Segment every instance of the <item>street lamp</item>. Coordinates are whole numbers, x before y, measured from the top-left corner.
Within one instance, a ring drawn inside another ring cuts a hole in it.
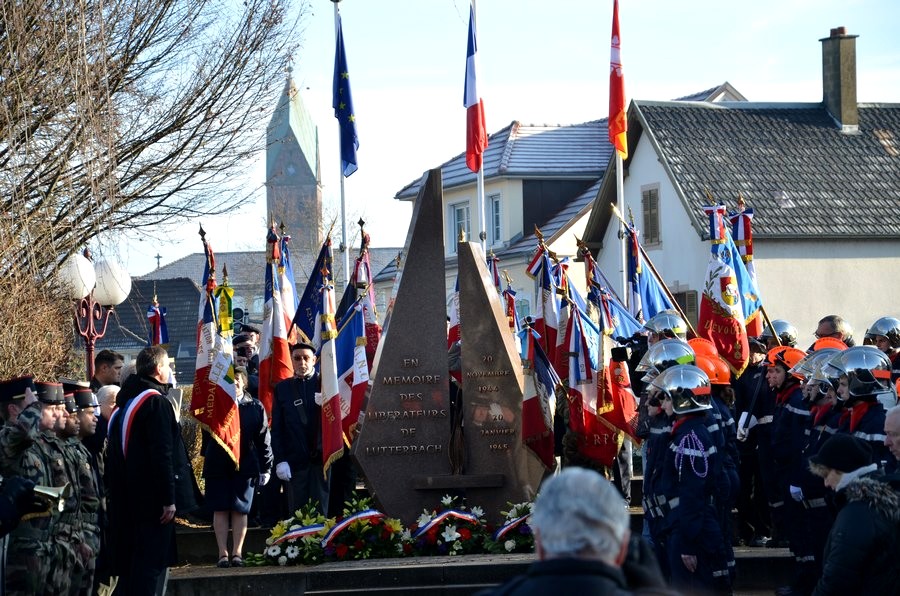
[[[90,381],[94,374],[94,350],[96,341],[105,335],[110,313],[116,305],[121,304],[129,295],[131,288],[131,278],[119,265],[110,261],[101,261],[94,265],[89,248],[85,249],[83,254],[74,254],[64,263],[60,271],[60,279],[69,289],[69,297],[75,301],[74,317],[76,330],[83,340],[85,347],[85,357],[87,377]]]

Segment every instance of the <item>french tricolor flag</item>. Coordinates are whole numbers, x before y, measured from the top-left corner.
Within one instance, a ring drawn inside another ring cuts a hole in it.
[[[341,323],[336,342],[336,356],[339,392],[341,401],[342,427],[345,434],[351,437],[353,428],[358,423],[369,379],[369,371],[366,352],[367,341],[362,300],[359,300],[349,311]]]
[[[488,145],[488,137],[486,129],[483,102],[477,90],[476,79],[476,56],[477,50],[474,5],[470,5],[470,11],[464,95],[464,106],[467,110],[466,159],[466,164],[471,171],[476,172],[481,171],[483,154]]]

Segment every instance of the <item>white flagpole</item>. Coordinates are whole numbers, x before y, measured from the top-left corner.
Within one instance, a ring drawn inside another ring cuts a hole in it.
[[[340,249],[342,253],[343,269],[343,284],[342,289],[346,289],[350,279],[349,266],[349,242],[347,228],[345,188],[345,177],[343,174],[343,163],[341,153],[340,141],[339,144],[339,155],[340,191],[341,223],[342,239]],[[338,38],[339,0],[331,0],[334,5],[335,44],[337,44]],[[334,272],[332,271],[332,279],[335,279]],[[339,140],[340,138],[340,129],[339,131]]]
[[[482,155],[482,163],[477,174],[476,190],[477,192],[477,209],[479,214],[480,224],[480,229],[479,236],[483,253],[487,255],[486,247],[487,231],[484,191],[483,154]],[[476,0],[472,0],[473,13],[475,14],[475,24],[477,32],[477,9]],[[481,98],[479,93],[479,99]]]

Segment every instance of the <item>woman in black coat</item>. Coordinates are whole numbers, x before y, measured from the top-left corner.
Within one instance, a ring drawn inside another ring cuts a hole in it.
[[[273,459],[270,443],[268,420],[262,404],[245,391],[247,384],[247,370],[243,367],[235,367],[235,391],[238,398],[241,433],[241,452],[239,469],[221,446],[208,435],[204,433],[204,476],[206,480],[206,503],[214,511],[213,523],[219,554],[218,567],[243,566],[242,549],[247,530],[247,520],[256,484],[265,485],[270,477]],[[232,550],[230,560],[227,545],[229,523],[232,530]]]

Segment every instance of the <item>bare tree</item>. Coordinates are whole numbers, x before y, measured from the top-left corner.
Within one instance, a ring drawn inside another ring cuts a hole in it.
[[[0,200],[8,225],[0,226],[0,279],[15,270],[43,276],[101,232],[154,226],[175,218],[216,214],[235,207],[244,197],[236,180],[244,174],[252,156],[264,149],[265,123],[283,82],[285,59],[292,52],[297,26],[307,7],[305,0],[8,0],[0,5]]]

